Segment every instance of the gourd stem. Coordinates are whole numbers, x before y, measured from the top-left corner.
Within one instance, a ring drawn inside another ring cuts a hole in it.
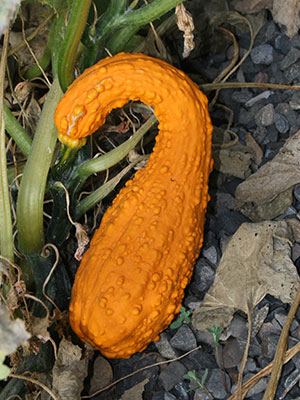
[[[105,155],[87,162],[78,167],[77,176],[80,180],[85,180],[89,176],[93,174],[107,169],[111,167],[119,162],[133,149],[143,136],[157,120],[156,116],[152,115],[145,123],[142,127],[137,130],[137,131],[132,137],[122,144]]]
[[[74,70],[76,58],[77,49],[83,32],[85,28],[89,10],[91,2],[91,0],[74,0],[70,13],[70,16],[67,28],[65,33],[65,37],[60,52],[58,67],[58,74],[61,87],[64,92],[72,82],[74,78]]]
[[[1,223],[0,236],[0,252],[2,256],[13,262],[14,260],[13,234],[12,230],[11,209],[10,210],[9,192],[7,176],[7,166],[5,142],[5,134],[3,110],[3,98],[4,82],[6,62],[9,35],[8,30],[4,36],[3,50],[1,58],[0,69],[0,219]]]
[[[32,143],[32,139],[31,138],[25,130],[16,119],[8,107],[4,102],[3,104],[4,118],[5,128],[10,135],[14,140],[21,150],[25,156],[28,156],[30,152]]]
[[[44,242],[43,223],[43,206],[44,196],[48,173],[50,167],[57,138],[57,131],[53,119],[55,109],[57,103],[62,96],[62,92],[57,77],[56,77],[49,91],[35,135],[33,142],[31,151],[25,167],[20,187],[17,204],[18,243],[20,251],[24,254],[31,254],[40,252]]]

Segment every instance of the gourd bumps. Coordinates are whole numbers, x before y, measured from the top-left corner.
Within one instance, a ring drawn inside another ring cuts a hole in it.
[[[70,87],[58,105],[55,116],[55,121],[60,132],[59,136],[62,141],[76,145],[83,138],[95,131],[105,120],[106,115],[114,108],[123,106],[130,100],[139,100],[153,107],[159,122],[159,131],[155,147],[145,168],[137,172],[132,180],[128,181],[105,214],[83,258],[75,278],[70,307],[70,324],[81,340],[89,342],[109,358],[129,358],[133,353],[144,350],[151,341],[159,339],[159,333],[167,327],[178,312],[184,295],[184,290],[192,275],[194,262],[198,255],[203,239],[204,217],[208,199],[208,178],[212,167],[211,156],[211,137],[212,127],[208,113],[207,100],[197,87],[183,72],[164,62],[141,54],[129,54],[121,53],[111,58],[106,58],[84,72]]]

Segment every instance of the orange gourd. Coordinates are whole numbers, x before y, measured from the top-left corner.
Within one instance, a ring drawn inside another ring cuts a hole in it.
[[[192,81],[181,71],[163,61],[141,54],[121,54],[101,60],[75,80],[59,103],[55,115],[60,140],[71,145],[76,145],[103,124],[108,113],[114,108],[123,106],[130,100],[139,100],[153,107],[159,122],[159,132],[154,149],[145,168],[136,172],[134,178],[127,182],[105,214],[83,258],[75,278],[70,306],[70,324],[81,340],[88,342],[109,358],[128,358],[137,351],[142,351],[151,341],[159,339],[159,333],[165,329],[179,311],[185,288],[191,278],[194,264],[202,244],[204,219],[208,198],[208,178],[212,168],[211,151],[211,141],[212,125],[209,117],[206,98]]]

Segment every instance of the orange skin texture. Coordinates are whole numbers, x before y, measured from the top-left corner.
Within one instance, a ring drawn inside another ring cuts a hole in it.
[[[208,112],[207,99],[198,88],[183,72],[160,60],[141,54],[121,53],[113,57],[104,59],[85,71],[70,87],[58,105],[55,116],[55,121],[64,141],[77,140],[89,135],[103,124],[108,113],[114,108],[123,106],[130,100],[139,100],[153,107],[159,122],[159,132],[154,149],[145,168],[136,172],[134,178],[128,181],[105,214],[91,241],[90,247],[84,255],[75,278],[70,306],[70,322],[73,329],[83,342],[88,342],[109,358],[129,358],[132,354],[145,349],[150,342],[159,339],[159,335],[171,322],[180,309],[185,289],[191,278],[194,264],[202,245],[206,206],[209,199],[208,190],[209,174],[212,168],[211,149],[212,126]],[[79,109],[84,112],[78,118],[74,118]]]

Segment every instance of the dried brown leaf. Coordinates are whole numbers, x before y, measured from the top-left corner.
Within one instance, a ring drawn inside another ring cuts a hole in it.
[[[250,0],[252,1],[246,0],[241,0],[236,3],[235,8],[238,11],[242,13],[256,13],[262,10],[271,8],[273,3],[273,0]]]
[[[250,312],[268,293],[284,302],[291,302],[295,294],[300,281],[296,268],[290,259],[293,236],[288,224],[284,221],[271,222],[266,221],[262,223],[244,223],[232,237],[223,255],[213,284],[201,304],[193,313],[192,321],[195,328],[201,330],[211,327],[214,322],[219,326],[224,327],[229,323],[235,311],[240,310],[246,313],[249,308]]]
[[[88,373],[88,359],[82,359],[82,352],[81,348],[64,339],[59,344],[58,357],[53,368],[53,381],[52,388],[55,394],[57,394],[60,400],[80,400],[81,396],[80,396],[83,386],[84,379]]]
[[[194,28],[194,24],[193,19],[191,13],[187,11],[183,3],[181,3],[176,6],[175,14],[176,12],[177,21],[177,25],[179,30],[184,32],[184,44],[183,55],[182,53],[183,58],[187,58],[195,47],[194,42],[194,33],[193,35]]]
[[[300,134],[299,132],[288,140],[276,156],[272,160],[265,164],[238,186],[235,193],[236,203],[236,207],[243,212],[249,207],[256,206],[262,206],[275,200],[279,195],[283,194],[283,199],[279,198],[284,207],[288,206],[291,196],[292,187],[300,182]],[[274,218],[285,210],[277,206],[273,215],[268,214],[269,218]],[[264,218],[263,213],[260,218]],[[251,213],[246,214],[251,216]]]
[[[300,8],[300,4],[299,0],[273,0],[273,6],[271,10],[273,18],[276,23],[281,24],[286,26],[286,33],[290,38],[297,34],[300,27],[300,20],[299,16]]]
[[[133,399],[138,400],[142,400],[143,398],[143,394],[145,385],[149,382],[149,379],[147,377],[146,379],[139,383],[133,387],[125,391],[120,400],[131,400]]]

